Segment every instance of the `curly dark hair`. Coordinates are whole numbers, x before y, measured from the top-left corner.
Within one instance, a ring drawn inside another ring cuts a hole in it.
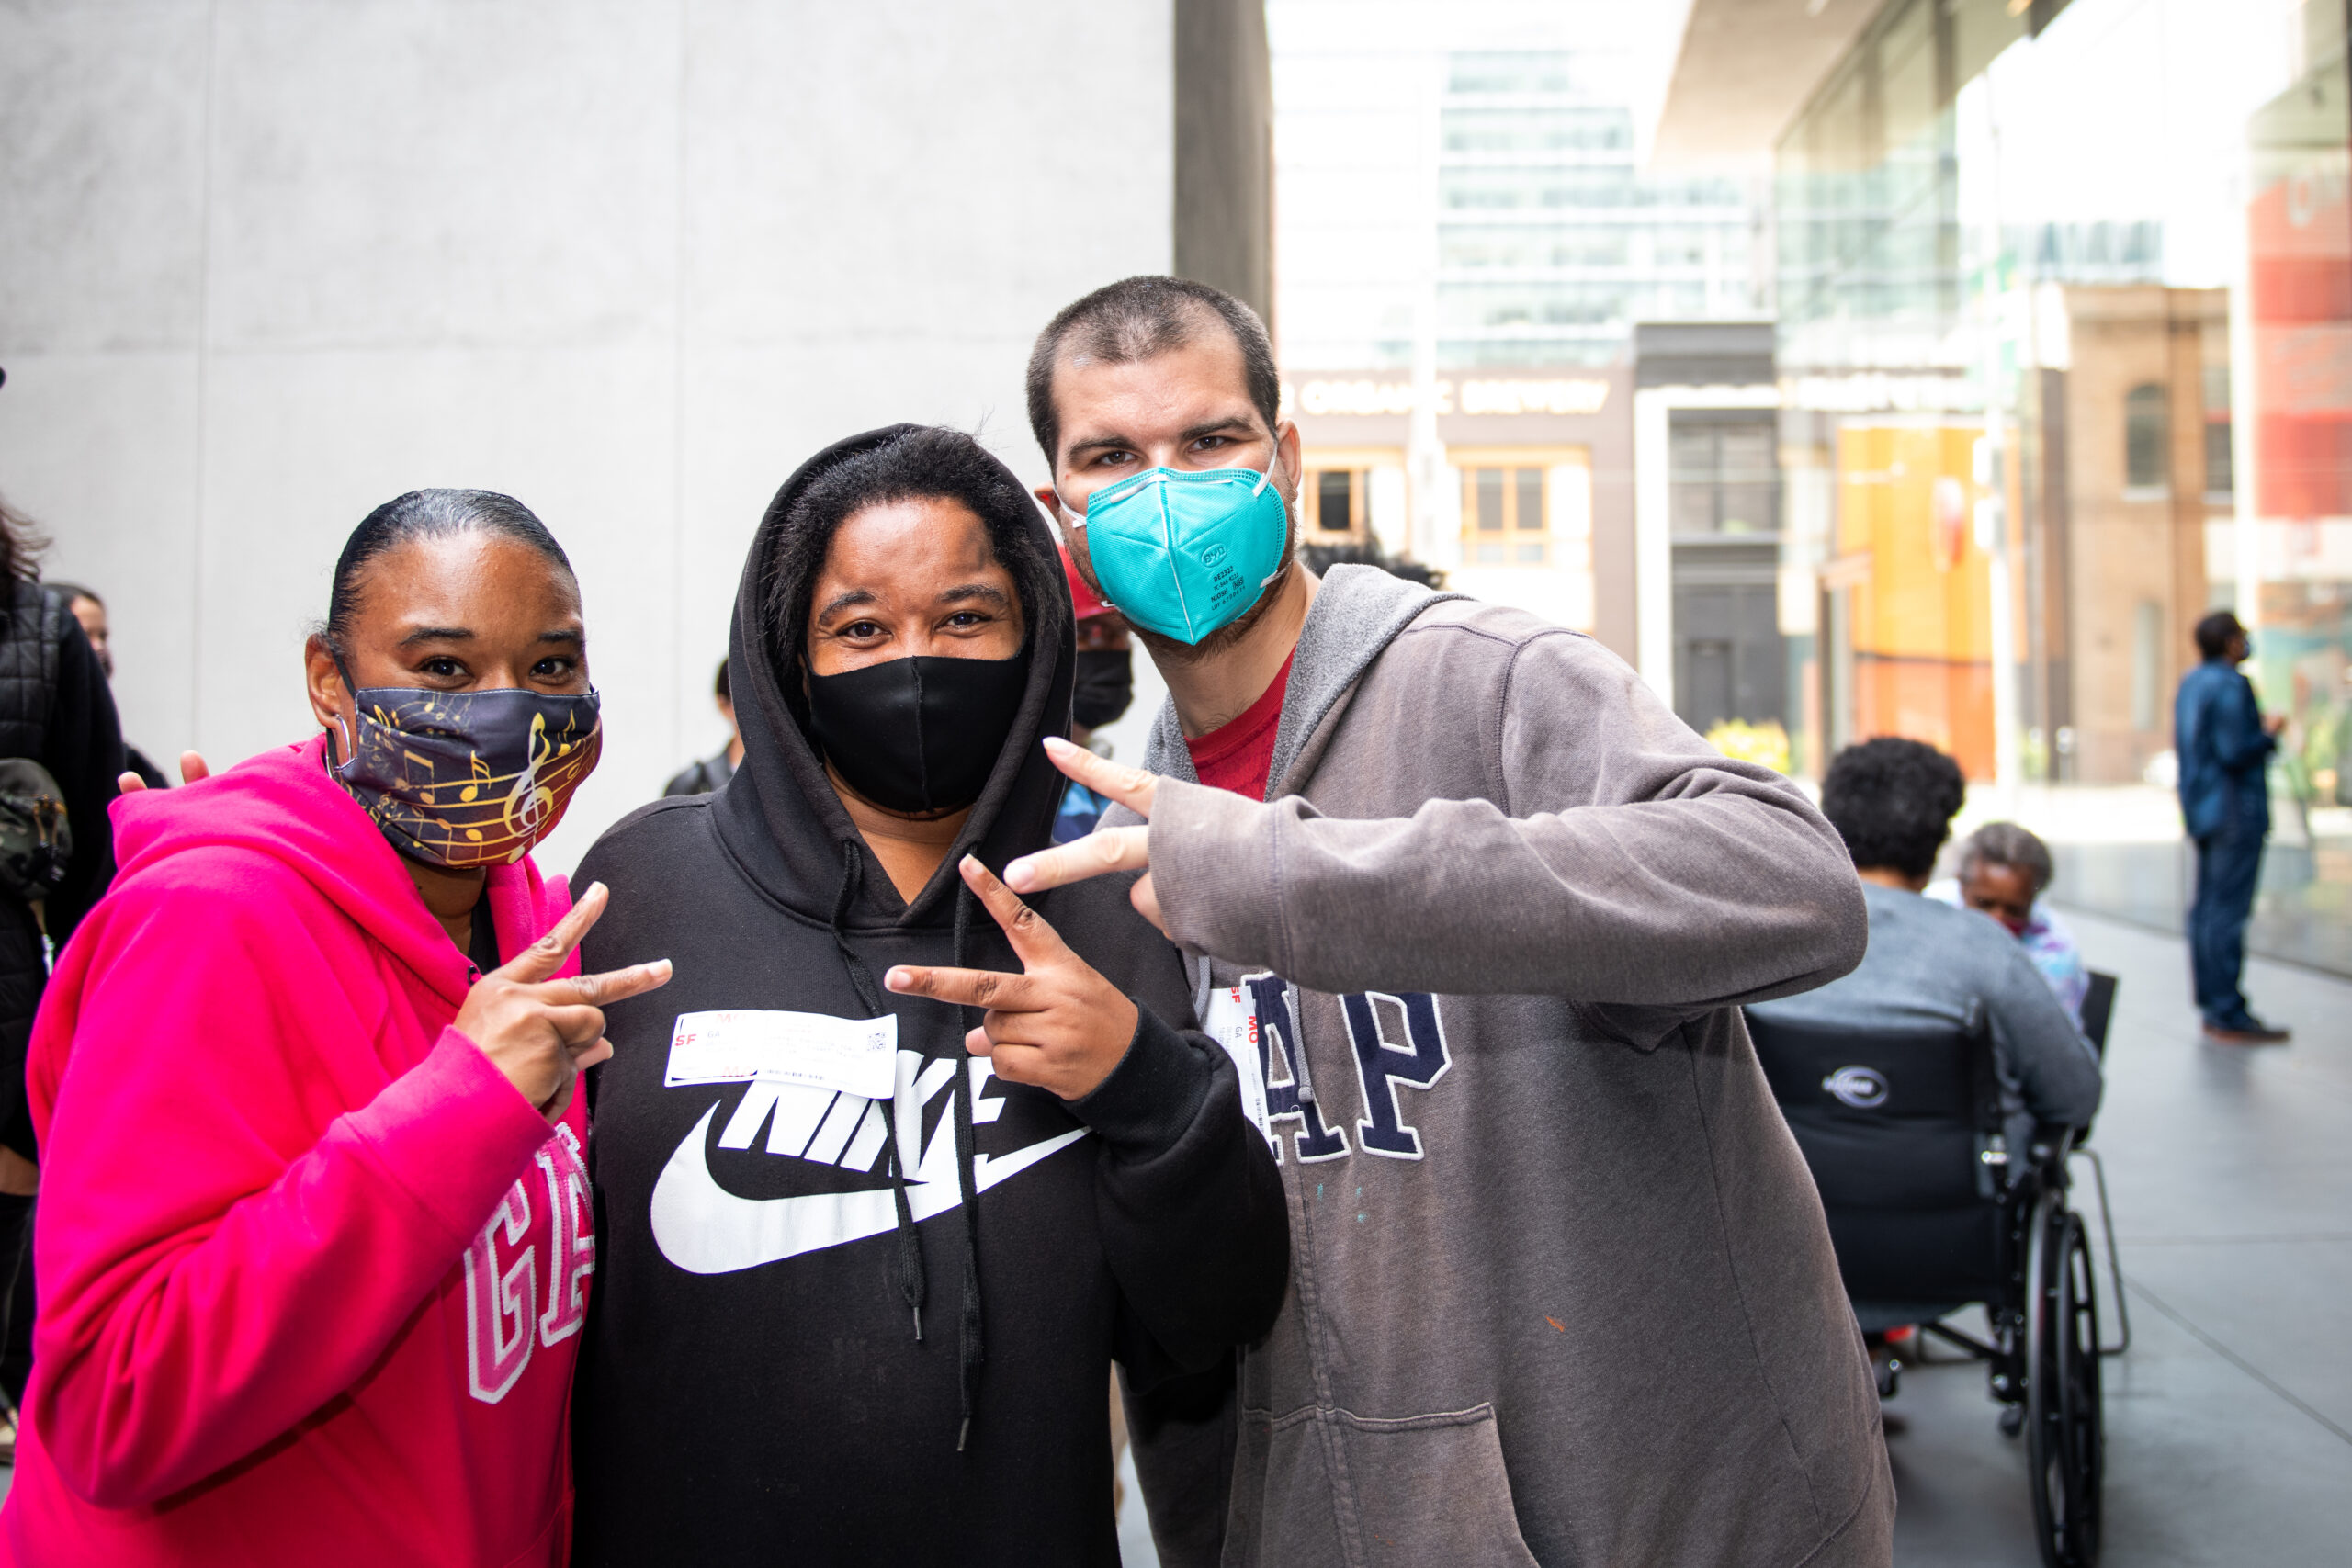
[[[1934,747],[1913,740],[1882,736],[1844,749],[1833,761],[1823,781],[1822,811],[1843,839],[1857,868],[1890,868],[1908,878],[1927,877],[1965,798],[1965,780],[1956,761]]]

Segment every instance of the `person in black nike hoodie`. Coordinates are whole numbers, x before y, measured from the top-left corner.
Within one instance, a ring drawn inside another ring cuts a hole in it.
[[[745,761],[716,793],[654,803],[607,831],[579,869],[614,895],[584,955],[594,971],[659,954],[675,964],[668,990],[607,1010],[614,1056],[591,1080],[591,1164],[603,1256],[575,1386],[576,1563],[1117,1563],[1104,1374],[1115,1358],[1132,1393],[1228,1378],[1232,1348],[1265,1333],[1286,1287],[1288,1219],[1269,1147],[1243,1112],[1231,1059],[1194,1025],[1185,968],[1107,877],[1038,901],[1035,919],[982,868],[1046,846],[1062,783],[1038,742],[1069,729],[1074,662],[1071,610],[1050,534],[1013,475],[961,433],[900,424],[841,442],[803,465],[771,502],[744,566],[729,652]],[[823,1031],[831,1020],[896,1020],[897,1094],[868,1099],[808,1074],[812,1049],[754,1039],[714,1070],[705,1013],[766,1011],[770,1027]],[[989,987],[994,1011],[950,1004]],[[768,1078],[711,1082],[767,1062]]]

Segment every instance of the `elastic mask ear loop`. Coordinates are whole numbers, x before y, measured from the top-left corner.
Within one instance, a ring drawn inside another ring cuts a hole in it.
[[[356,740],[346,721],[339,712],[335,716],[336,727],[343,731],[345,755],[341,761],[331,755],[334,750],[333,732],[328,733],[329,761],[330,770],[339,779],[344,779],[343,768],[356,763]],[[334,654],[336,671],[352,700],[356,710],[356,689],[340,654]]]

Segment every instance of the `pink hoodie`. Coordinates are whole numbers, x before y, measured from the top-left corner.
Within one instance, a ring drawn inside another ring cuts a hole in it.
[[[0,1563],[39,1564],[557,1565],[569,1555],[568,1391],[594,1255],[578,1093],[560,1128],[550,1126],[451,1022],[469,986],[470,966],[427,910],[400,860],[356,802],[325,774],[316,741],[267,752],[204,784],[124,797],[114,809],[120,874],[62,953],[35,1028],[28,1076],[44,1174],[36,1246],[40,1317],[13,1489],[0,1516]],[[570,895],[527,863],[490,872],[488,895],[504,958],[559,919]]]

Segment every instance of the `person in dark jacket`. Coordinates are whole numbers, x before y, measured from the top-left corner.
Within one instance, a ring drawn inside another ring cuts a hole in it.
[[[0,891],[0,1345],[7,1342],[9,1305],[26,1246],[38,1180],[38,1154],[25,1087],[28,1043],[49,972],[45,943],[61,950],[105,888],[113,865],[109,807],[125,758],[118,717],[99,660],[62,592],[44,588],[36,575],[40,542],[28,518],[0,502],[0,756],[38,761],[58,784],[74,845],[62,879],[36,908],[12,892]],[[0,1408],[0,1459],[13,1458],[14,1421]]]
[[[718,669],[714,688],[715,704],[731,731],[729,744],[711,757],[695,761],[666,782],[662,793],[665,797],[709,793],[723,785],[741,763],[743,750],[731,693],[728,661],[722,658]]]
[[[51,580],[46,586],[65,598],[72,615],[84,630],[109,686],[115,671],[110,647],[110,626],[106,603],[94,590],[80,584]],[[142,788],[167,788],[170,784],[157,765],[134,746],[125,742],[125,770],[139,776]]]
[[[1127,904],[1125,878],[1055,894],[1026,909],[984,869],[1046,845],[1062,783],[1039,743],[1069,728],[1075,663],[1070,604],[1044,522],[1012,475],[966,434],[903,424],[845,440],[813,457],[779,490],[758,531],[741,578],[729,656],[745,761],[723,791],[649,805],[606,833],[579,870],[613,888],[613,911],[592,935],[590,963],[658,952],[676,964],[668,993],[607,1011],[616,1056],[592,1085],[592,1166],[604,1247],[575,1393],[576,1563],[1116,1564],[1105,1380],[1115,1359],[1132,1393],[1216,1375],[1274,1320],[1286,1284],[1287,1219],[1270,1147],[1244,1113],[1232,1058],[1198,1032],[1182,959]]]
[[[2196,846],[2198,877],[2188,924],[2194,990],[2207,1038],[2218,1043],[2246,1045],[2282,1043],[2290,1036],[2251,1014],[2241,988],[2245,927],[2251,912],[2270,820],[2266,772],[2285,717],[2263,716],[2250,682],[2237,668],[2251,653],[2250,638],[2234,615],[2223,610],[2199,620],[2193,634],[2203,661],[2184,677],[2177,697],[2175,735],[2178,793],[2187,833]]]

